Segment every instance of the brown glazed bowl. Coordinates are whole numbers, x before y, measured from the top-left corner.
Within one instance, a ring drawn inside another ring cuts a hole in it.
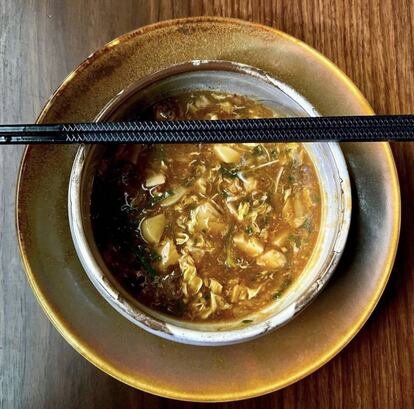
[[[222,322],[202,323],[186,322],[152,310],[141,304],[120,287],[103,260],[96,245],[92,231],[90,209],[92,190],[96,169],[106,149],[104,145],[81,145],[75,158],[69,185],[68,206],[70,228],[76,251],[85,270],[95,287],[112,306],[130,321],[151,333],[176,342],[207,346],[228,345],[250,340],[265,334],[285,324],[310,304],[325,285],[336,267],[345,246],[351,220],[351,186],[345,160],[338,143],[308,143],[304,145],[315,166],[321,188],[322,215],[320,232],[313,254],[299,278],[281,299],[275,300],[264,308],[240,319]],[[139,80],[108,103],[98,116],[96,120],[124,120],[132,117],[138,112],[165,98],[192,91],[213,90],[242,95],[259,100],[285,116],[315,115],[316,111],[308,101],[292,89],[261,71],[250,66],[228,61],[193,61],[176,65]]]
[[[67,198],[70,174],[78,146],[31,146],[26,149],[19,175],[16,215],[20,249],[28,279],[41,306],[63,337],[83,356],[108,374],[132,386],[151,393],[175,399],[198,401],[230,401],[258,396],[284,387],[308,375],[330,360],[352,339],[369,317],[383,292],[392,268],[398,242],[400,221],[400,197],[397,174],[389,145],[385,143],[349,143],[340,145],[350,174],[353,201],[350,233],[342,258],[328,284],[311,305],[293,320],[277,330],[248,342],[226,346],[209,347],[180,344],[157,337],[138,327],[123,317],[108,304],[94,287],[79,261],[69,230]],[[370,115],[374,112],[354,84],[332,63],[307,45],[275,29],[252,23],[224,18],[204,17],[167,21],[141,28],[118,38],[94,53],[67,78],[48,102],[39,117],[38,123],[93,121],[112,98],[138,80],[173,65],[195,60],[227,60],[256,67],[298,92],[322,115]]]

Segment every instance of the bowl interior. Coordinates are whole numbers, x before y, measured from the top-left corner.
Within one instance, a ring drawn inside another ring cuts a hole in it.
[[[218,91],[237,94],[255,99],[276,110],[282,116],[314,116],[318,113],[310,103],[293,89],[285,84],[271,77],[261,70],[243,64],[224,61],[196,61],[177,65],[153,74],[142,79],[133,84],[127,89],[122,91],[104,107],[96,119],[110,121],[133,120],[139,118],[139,112],[152,105],[166,98],[192,91]]]
[[[74,164],[70,190],[73,194],[70,206],[71,229],[77,251],[85,270],[101,294],[120,312],[134,323],[154,333],[179,342],[216,345],[239,342],[253,338],[285,323],[308,304],[326,283],[338,261],[343,249],[349,228],[351,206],[350,185],[346,166],[339,146],[334,143],[316,143],[304,145],[314,164],[320,181],[322,198],[322,210],[321,229],[315,249],[301,276],[281,299],[248,317],[252,324],[246,325],[239,320],[204,324],[184,322],[151,310],[138,302],[122,289],[104,263],[95,244],[90,219],[90,199],[96,167],[105,150],[105,146],[99,145],[80,148]],[[317,115],[316,110],[300,95],[292,89],[254,68],[232,63],[216,62],[192,62],[175,66],[139,81],[116,96],[98,115],[97,120],[129,120],[139,118],[139,112],[164,98],[195,90],[216,90],[243,95],[259,100],[278,111],[282,116],[298,116]]]

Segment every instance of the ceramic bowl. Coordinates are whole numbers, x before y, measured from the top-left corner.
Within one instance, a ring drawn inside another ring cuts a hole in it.
[[[264,308],[241,319],[212,323],[193,323],[175,319],[170,316],[156,312],[141,304],[122,289],[103,261],[95,243],[91,225],[90,212],[91,194],[96,168],[106,149],[105,145],[81,146],[75,158],[69,185],[69,217],[72,236],[79,259],[92,282],[106,300],[119,312],[138,326],[152,333],[177,342],[199,345],[223,345],[247,341],[280,327],[305,308],[321,290],[331,275],[342,253],[350,225],[351,207],[351,194],[349,178],[343,155],[338,143],[306,143],[305,148],[315,165],[322,192],[322,210],[321,227],[316,246],[309,261],[300,277],[280,300],[276,300]],[[228,61],[192,61],[165,69],[139,81],[117,95],[99,114],[96,120],[126,120],[132,118],[137,112],[162,99],[185,92],[199,90],[215,90],[244,95],[261,101],[286,116],[316,115],[316,111],[306,99],[285,84],[252,67]]]

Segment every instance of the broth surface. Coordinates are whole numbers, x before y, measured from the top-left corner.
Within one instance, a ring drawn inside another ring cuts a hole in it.
[[[149,307],[185,320],[198,321],[212,321],[242,318],[281,297],[295,279],[301,274],[313,251],[319,233],[321,212],[319,183],[314,167],[303,146],[298,143],[252,144],[121,145],[109,147],[99,167],[94,184],[91,207],[93,228],[96,242],[106,264],[126,290],[138,300]],[[141,115],[146,119],[168,120],[185,119],[223,119],[273,117],[278,115],[259,102],[240,96],[208,91],[201,91],[170,98],[155,105]]]

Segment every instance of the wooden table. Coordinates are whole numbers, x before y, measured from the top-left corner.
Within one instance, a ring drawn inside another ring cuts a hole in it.
[[[266,1],[202,0],[100,0],[1,0],[0,8],[0,123],[32,122],[51,93],[71,70],[94,50],[116,36],[140,26],[159,20],[194,15],[215,15],[230,16],[264,23],[278,28],[303,40],[323,53],[347,73],[367,97],[377,113],[414,113],[414,4],[408,0],[349,0]],[[31,292],[20,262],[14,226],[14,196],[17,173],[22,149],[17,147],[1,147],[0,155],[0,408],[174,408],[208,407],[202,404],[180,403],[152,396],[135,390],[116,381],[89,364],[66,343],[48,321]],[[403,213],[400,247],[393,274],[383,297],[370,320],[345,350],[316,373],[281,391],[249,401],[216,405],[221,407],[306,409],[317,408],[411,408],[414,404],[414,220],[414,144],[394,144],[393,149],[401,181]]]

